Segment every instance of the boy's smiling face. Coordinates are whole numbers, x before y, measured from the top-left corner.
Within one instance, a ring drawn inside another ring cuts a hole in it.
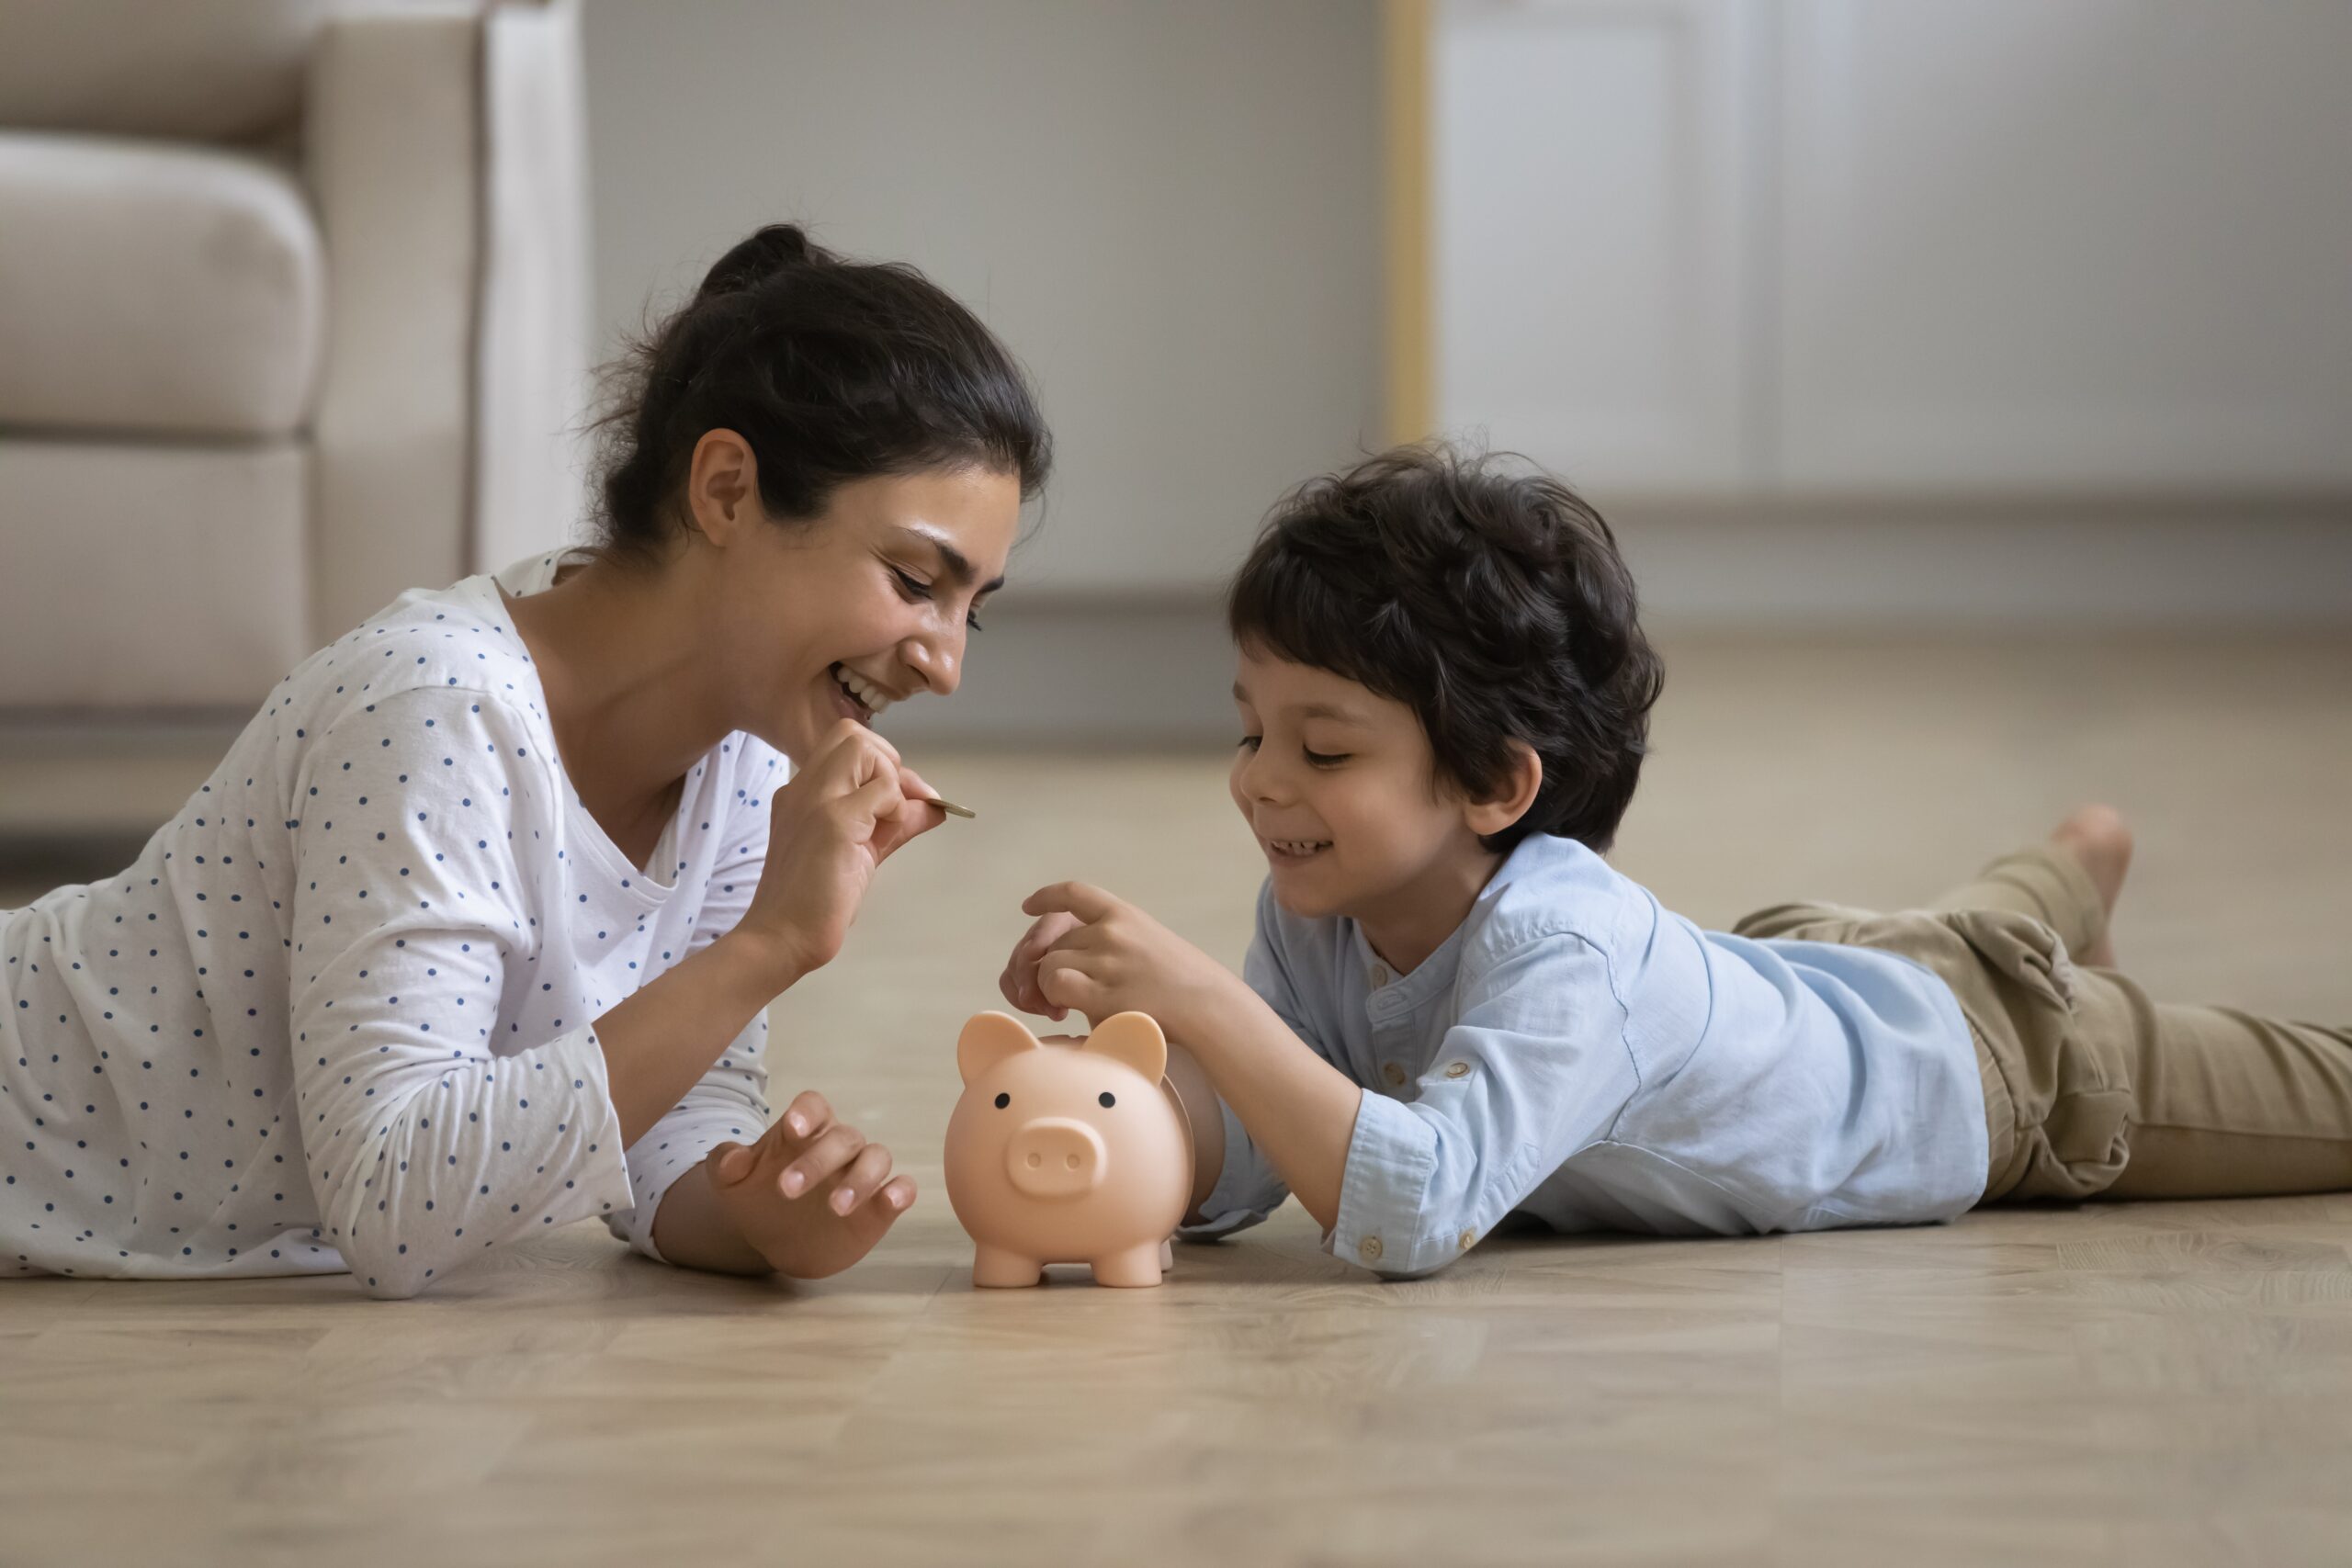
[[[1474,895],[1500,860],[1478,842],[1496,807],[1476,807],[1440,776],[1431,747],[1412,708],[1334,672],[1290,661],[1244,646],[1234,692],[1243,732],[1229,775],[1231,794],[1271,867],[1273,896],[1285,909],[1305,918],[1349,915],[1370,928],[1397,921],[1415,926],[1414,911],[1450,908],[1464,886]]]

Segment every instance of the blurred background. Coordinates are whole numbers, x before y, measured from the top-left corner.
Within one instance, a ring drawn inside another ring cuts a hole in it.
[[[446,581],[579,535],[589,372],[754,225],[790,217],[848,253],[914,262],[974,306],[1033,369],[1058,441],[1059,468],[956,701],[902,708],[892,733],[930,749],[1213,757],[1229,725],[1216,587],[1286,487],[1386,442],[1438,431],[1528,453],[1588,490],[1617,525],[1673,668],[1654,791],[1690,814],[1670,836],[1638,805],[1626,852],[1740,818],[1770,780],[1812,801],[1849,783],[1724,745],[1744,714],[1821,736],[1805,758],[1959,755],[2009,770],[1970,785],[1941,763],[1898,791],[1975,829],[1989,788],[2020,824],[2068,790],[2141,786],[2216,750],[2211,723],[2268,713],[2256,776],[2320,788],[2344,750],[2352,581],[2352,6],[2326,0],[615,0],[479,6],[362,0],[0,0],[0,836],[17,892],[106,869],[174,808],[283,670],[412,583]],[[2161,759],[2056,767],[2052,750],[2154,712]],[[1912,733],[1888,726],[1975,711],[1987,728]],[[1815,866],[1843,842],[1832,822],[1804,837]]]

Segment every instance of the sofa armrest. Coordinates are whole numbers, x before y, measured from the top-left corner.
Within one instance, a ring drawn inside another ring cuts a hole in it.
[[[323,30],[311,62],[303,147],[327,258],[327,350],[314,422],[311,630],[314,643],[338,637],[410,586],[445,583],[462,574],[469,509],[475,310],[481,254],[481,18],[468,13],[423,10],[341,16]]]
[[[481,280],[474,502],[466,570],[484,572],[573,540],[586,507],[584,421],[590,399],[589,209],[583,67],[577,0],[494,6],[485,19],[483,96],[487,125],[484,259]]]

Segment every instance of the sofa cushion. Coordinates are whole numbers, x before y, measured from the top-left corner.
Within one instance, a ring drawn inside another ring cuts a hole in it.
[[[217,706],[249,709],[311,649],[306,517],[309,461],[300,444],[161,446],[19,440],[0,436],[0,715],[10,709],[77,712]]]
[[[257,158],[198,148],[39,133],[0,132],[0,426],[39,430],[244,437],[285,435],[306,420],[322,354],[324,274],[321,240],[302,190],[290,175]]]
[[[0,126],[224,141],[258,137],[289,123],[300,110],[306,57],[319,29],[334,11],[352,8],[337,0],[0,0]]]

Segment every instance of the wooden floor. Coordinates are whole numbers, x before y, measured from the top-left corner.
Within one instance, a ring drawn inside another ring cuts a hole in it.
[[[542,1239],[409,1303],[367,1303],[341,1278],[198,1286],[43,1281],[0,1286],[0,1564],[423,1562],[1188,1563],[2340,1563],[2352,1557],[2352,1196],[1982,1214],[1942,1228],[1732,1241],[1498,1239],[1431,1280],[1385,1286],[1326,1256],[1296,1208],[1234,1243],[1183,1250],[1165,1289],[978,1293],[937,1179],[956,1025],[981,1006],[1036,883],[1081,874],[1137,898],[1222,955],[1238,957],[1256,876],[1212,758],[1031,759],[943,753],[917,759],[942,790],[980,810],[894,862],[841,963],[779,1004],[778,1094],[820,1087],[918,1174],[924,1196],[867,1264],[823,1286],[751,1284],[664,1271],[583,1226]],[[1653,769],[1618,859],[1702,922],[1789,896],[1891,905],[1923,896],[2086,796],[2113,798],[2142,828],[2143,856],[2117,930],[2125,961],[2162,994],[2341,1019],[2352,1003],[2352,643],[1678,647]]]

